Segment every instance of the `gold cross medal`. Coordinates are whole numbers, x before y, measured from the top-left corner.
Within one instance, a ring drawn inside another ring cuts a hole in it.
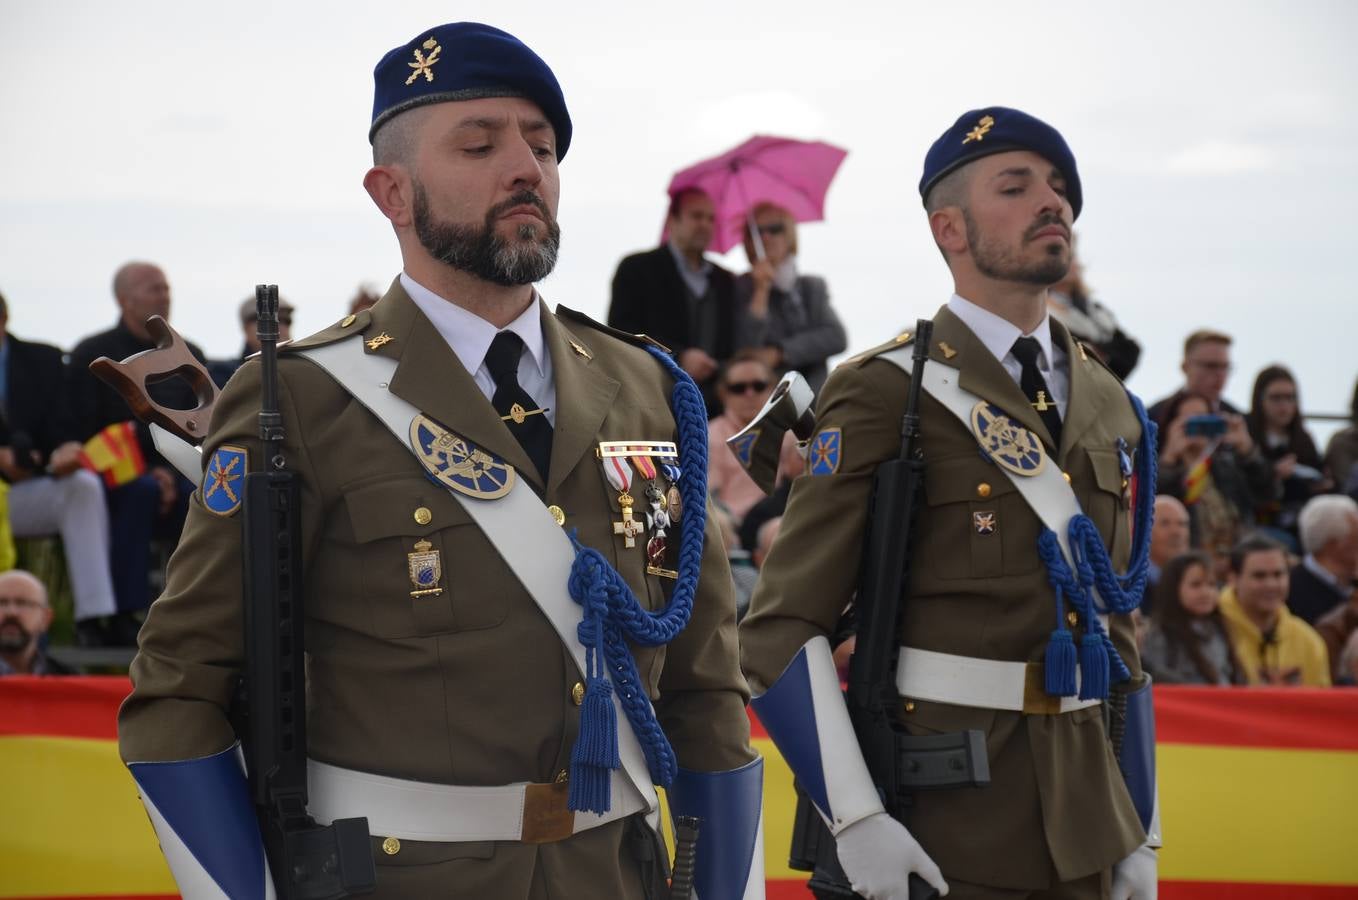
[[[442,593],[442,589],[439,585],[442,573],[440,551],[432,549],[432,544],[427,540],[422,539],[416,542],[414,552],[408,553],[408,570],[411,582],[415,589],[409,592],[413,598],[436,596]]]
[[[625,457],[617,455],[604,457],[602,463],[606,478],[610,485],[619,492],[618,501],[621,512],[621,520],[613,523],[613,534],[623,536],[625,548],[634,548],[636,544],[636,537],[644,531],[644,524],[633,516],[634,499],[629,492],[633,474],[632,468]]]

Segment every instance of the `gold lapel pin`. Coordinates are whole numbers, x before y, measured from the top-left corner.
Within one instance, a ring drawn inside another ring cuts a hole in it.
[[[957,355],[957,351],[950,346],[947,342],[940,341],[938,345],[941,350],[944,354],[946,358],[950,359]]]
[[[531,410],[526,410],[518,403],[513,403],[508,414],[500,417],[502,421],[507,421],[511,420],[516,424],[522,424],[528,416],[543,414],[547,411],[547,408],[539,408]]]
[[[574,352],[578,355],[587,359],[592,359],[592,355],[584,346],[573,340],[570,340],[569,343]]]
[[[388,333],[382,332],[372,339],[368,340],[366,343],[369,350],[375,351],[394,340]]]

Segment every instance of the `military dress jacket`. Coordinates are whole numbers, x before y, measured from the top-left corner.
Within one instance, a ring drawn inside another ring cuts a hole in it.
[[[287,465],[301,480],[309,755],[326,763],[398,778],[460,786],[564,780],[578,729],[581,674],[556,631],[456,498],[430,480],[409,449],[314,362],[284,351],[277,366]],[[545,346],[552,355],[557,403],[549,481],[545,482],[448,345],[397,282],[376,306],[297,344],[297,349],[349,338],[398,363],[388,389],[450,430],[507,462],[550,504],[558,506],[584,545],[597,549],[618,569],[645,607],[659,609],[666,603],[674,582],[646,573],[645,539],[626,549],[611,524],[621,519],[617,492],[607,482],[595,449],[603,440],[678,440],[668,401],[673,379],[645,349],[608,333],[581,315],[541,310]],[[241,515],[217,515],[204,505],[202,488],[195,492],[182,538],[169,566],[165,591],[151,609],[131,671],[134,689],[119,713],[120,751],[127,762],[197,758],[218,752],[237,741],[226,714],[242,668]],[[750,763],[746,684],[739,670],[731,577],[715,520],[709,517],[700,583],[689,626],[665,648],[632,648],[638,669],[682,768],[724,771]],[[553,844],[403,842],[398,854],[377,852],[379,896],[552,897],[637,896],[635,864],[621,849],[626,821],[617,821]],[[225,445],[246,449],[250,471],[263,467],[258,433],[260,366],[250,361],[234,376],[217,402],[204,459]],[[442,556],[441,595],[416,597],[407,556],[424,540]]]
[[[988,787],[919,792],[902,820],[948,877],[1002,888],[1037,889],[1107,869],[1146,839],[1108,743],[1101,704],[1058,715],[1029,715],[904,698],[899,714],[907,731],[919,735],[981,729],[986,735],[992,782]],[[920,441],[925,463],[924,485],[915,522],[901,640],[905,646],[970,657],[1040,663],[1058,612],[1037,547],[1042,525],[1004,471],[983,455],[971,430],[927,392],[920,393]],[[834,474],[807,474],[795,479],[782,525],[741,628],[742,663],[756,693],[773,683],[807,639],[833,634],[856,589],[874,472],[879,464],[899,454],[909,375],[877,353],[905,342],[904,338],[847,361],[831,374],[818,405],[817,428],[841,430]],[[1118,439],[1135,449],[1142,431],[1121,383],[1053,319],[1053,340],[1066,350],[1070,363],[1070,397],[1059,449],[1015,382],[969,328],[945,307],[934,320],[930,359],[959,370],[960,387],[996,405],[1043,440],[1045,453],[1067,473],[1082,509],[1096,524],[1119,571],[1127,564],[1131,542],[1128,494],[1119,458]],[[1129,616],[1112,616],[1111,630],[1117,650],[1137,678],[1140,673]],[[1062,611],[1078,643],[1084,624],[1068,606]]]

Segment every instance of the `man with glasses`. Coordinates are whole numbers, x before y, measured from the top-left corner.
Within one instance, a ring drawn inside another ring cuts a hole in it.
[[[1193,394],[1205,398],[1216,412],[1240,416],[1240,411],[1222,398],[1223,392],[1232,368],[1230,353],[1232,338],[1225,333],[1201,328],[1185,338],[1183,359],[1181,367],[1185,375],[1185,385],[1176,394],[1158,401],[1149,408],[1148,415],[1154,421],[1159,422],[1166,405],[1178,394]]]
[[[45,585],[28,571],[14,569],[0,575],[0,675],[58,675],[73,674],[72,670],[48,656],[41,648],[41,639],[47,632],[53,619],[53,610],[49,607]]]
[[[666,240],[659,247],[623,258],[614,276],[607,325],[628,333],[647,335],[668,347],[686,372],[699,384],[711,417],[720,411],[715,389],[719,365],[731,356],[735,343],[734,275],[703,256],[713,237],[715,221],[712,199],[698,189],[685,189],[672,196],[666,220]]]

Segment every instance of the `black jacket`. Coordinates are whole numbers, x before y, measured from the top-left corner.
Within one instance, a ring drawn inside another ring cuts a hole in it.
[[[677,356],[697,343],[696,336],[691,334],[686,286],[668,245],[661,244],[658,248],[626,257],[619,264],[612,283],[611,301],[607,319],[608,326],[632,334],[644,334],[665,345]],[[713,263],[709,276],[710,289],[720,312],[715,344],[709,354],[720,363],[730,358],[735,349],[736,309],[734,298],[735,277],[728,271]],[[700,384],[710,412],[715,408],[715,376]]]
[[[44,467],[52,451],[66,441],[78,439],[75,427],[61,351],[54,346],[22,340],[7,334],[4,340],[8,346],[7,385],[3,422],[0,426],[0,445],[14,447],[17,457],[26,457],[24,450],[31,449],[37,452],[36,469]]]

